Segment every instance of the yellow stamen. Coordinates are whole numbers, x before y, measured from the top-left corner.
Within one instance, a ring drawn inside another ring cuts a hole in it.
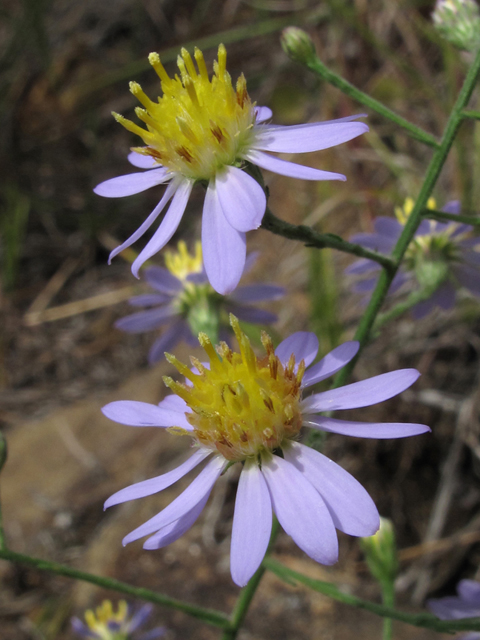
[[[147,124],[147,129],[138,126],[121,116],[115,115],[117,121],[130,131],[141,137],[148,147],[142,152],[150,155],[171,171],[193,180],[211,180],[223,167],[238,164],[252,146],[255,138],[255,112],[247,91],[245,77],[240,76],[235,89],[226,68],[226,48],[220,44],[218,51],[218,62],[214,63],[214,75],[210,81],[202,52],[195,48],[194,56],[198,71],[190,54],[183,48],[177,60],[181,78],[170,78],[161,63],[159,55],[155,53],[149,54],[149,61],[160,78],[163,94],[156,103],[150,99],[136,82],[130,83],[130,89],[146,110],[138,113],[140,119]]]
[[[271,340],[265,333],[261,338],[267,355],[260,359],[256,357],[247,337],[241,330],[237,319],[231,314],[230,321],[240,346],[240,352],[233,351],[223,342],[217,349],[220,359],[206,335],[200,333],[199,340],[210,360],[210,368],[203,367],[194,357],[191,362],[199,369],[200,375],[189,374],[192,386],[174,382],[171,378],[164,378],[165,384],[186,401],[193,412],[185,414],[194,429],[193,434],[198,443],[220,453],[229,461],[239,461],[256,458],[285,445],[298,434],[302,423],[300,408],[300,386],[305,368],[303,360],[295,373],[295,357],[291,357],[285,368],[275,354]],[[176,366],[179,372],[186,376],[186,366],[169,356],[169,361]]]

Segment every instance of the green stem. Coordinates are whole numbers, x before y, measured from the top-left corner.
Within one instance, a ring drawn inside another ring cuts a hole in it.
[[[480,226],[480,216],[473,216],[458,214],[451,214],[435,210],[427,209],[423,211],[423,217],[426,218],[440,221],[442,222],[449,221],[466,224],[474,226]]]
[[[462,113],[462,117],[472,119],[480,119],[480,111],[468,110],[464,110]]]
[[[318,76],[331,84],[356,101],[395,123],[396,125],[405,129],[414,138],[434,148],[440,148],[439,143],[434,136],[410,122],[367,94],[360,90],[340,76],[326,67],[316,55],[309,58],[304,62],[305,66]]]
[[[290,585],[301,584],[306,586],[335,600],[357,608],[366,610],[384,618],[389,618],[409,624],[416,627],[421,627],[444,633],[450,633],[469,630],[480,631],[480,618],[476,618],[442,621],[430,614],[425,613],[417,614],[410,614],[399,611],[391,607],[371,602],[343,592],[333,584],[313,579],[290,569],[272,558],[266,558],[263,562],[264,566],[282,580]]]
[[[291,239],[303,242],[307,245],[320,249],[327,248],[331,248],[379,263],[384,269],[390,272],[395,269],[395,262],[390,258],[380,253],[363,248],[359,245],[348,242],[333,234],[321,234],[306,226],[302,225],[294,225],[278,218],[267,208],[262,223],[261,227],[277,235]]]
[[[383,604],[387,607],[393,609],[395,604],[395,594],[394,585],[392,581],[385,581],[381,586],[382,590],[382,594]],[[391,640],[392,636],[392,618],[386,617],[388,618],[384,618],[383,625],[383,640]]]
[[[133,586],[114,579],[100,576],[77,570],[62,564],[45,560],[14,552],[4,548],[0,550],[0,558],[12,562],[32,566],[40,570],[48,571],[56,574],[91,583],[104,588],[112,590],[159,605],[180,611],[211,625],[224,629],[229,628],[230,622],[227,616],[221,612],[196,606],[147,589]]]
[[[242,589],[230,618],[231,622],[231,628],[226,630],[222,636],[222,640],[235,640],[247,613],[248,609],[265,572],[267,568],[262,564],[250,580],[246,586]],[[267,551],[267,555],[272,549],[276,538],[280,529],[280,526],[275,516],[274,518],[269,545]]]
[[[420,224],[430,196],[442,169],[463,118],[462,111],[471,97],[480,69],[480,51],[479,51],[467,73],[464,83],[448,120],[440,146],[434,153],[429,165],[417,200],[392,253],[392,257],[396,264],[395,268],[382,271],[367,308],[360,322],[354,338],[359,341],[362,348],[368,341],[376,318],[385,299],[393,279],[397,272],[403,257]],[[337,387],[343,385],[351,373],[362,349],[356,357],[337,374],[333,384]]]

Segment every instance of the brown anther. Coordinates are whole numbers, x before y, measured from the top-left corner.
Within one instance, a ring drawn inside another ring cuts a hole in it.
[[[214,136],[218,143],[222,143],[225,139],[225,136],[221,128],[216,124],[212,121],[210,119],[210,129],[213,136]]]
[[[269,363],[270,374],[273,379],[277,379],[279,361],[275,354],[270,354],[269,359]]]
[[[264,348],[268,355],[274,354],[275,351],[272,340],[269,334],[262,330],[261,335],[261,341]]]
[[[248,442],[248,434],[246,432],[242,432],[242,434],[240,436],[240,440],[245,443]]]
[[[186,161],[191,163],[194,159],[194,158],[186,148],[182,146],[182,147],[177,148],[176,153]]]
[[[275,413],[274,407],[271,398],[267,397],[265,398],[264,396],[263,401],[264,403],[267,408],[271,413]]]

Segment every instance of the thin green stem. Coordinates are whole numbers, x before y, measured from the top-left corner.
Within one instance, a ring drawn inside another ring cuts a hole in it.
[[[361,348],[368,342],[374,323],[387,294],[392,281],[396,274],[406,250],[414,236],[423,217],[423,212],[427,207],[427,203],[445,162],[458,130],[463,120],[462,111],[467,104],[472,94],[478,76],[480,72],[480,51],[479,51],[467,73],[464,83],[448,120],[439,149],[435,150],[429,165],[419,194],[412,211],[394,248],[391,256],[397,265],[389,270],[383,269],[366,310],[357,328],[355,339],[359,341]],[[359,356],[360,350],[357,357],[344,367],[335,378],[334,383],[336,387],[343,385],[351,373]]]
[[[480,226],[480,216],[473,216],[458,214],[451,214],[435,210],[427,209],[423,211],[423,217],[426,218],[440,221],[442,222],[449,221],[466,224],[474,226]]]
[[[475,119],[480,120],[480,111],[468,110],[464,110],[462,113],[462,117],[470,119]]]
[[[386,581],[381,585],[382,591],[382,599],[385,606],[393,609],[395,604],[395,594],[394,585],[392,581]],[[392,618],[384,618],[383,625],[383,640],[391,640],[393,627],[392,622]]]
[[[375,261],[381,265],[386,271],[393,271],[396,265],[392,259],[380,253],[363,248],[359,245],[348,242],[333,234],[322,234],[315,231],[309,227],[302,225],[294,225],[278,218],[267,208],[262,223],[261,227],[277,235],[291,239],[303,242],[308,246],[314,247],[320,249],[327,248],[331,248],[363,258]]]
[[[249,608],[261,580],[267,568],[262,564],[250,580],[246,586],[242,589],[230,618],[231,622],[231,628],[226,630],[222,636],[222,640],[235,640]],[[272,549],[280,528],[278,520],[274,517],[269,545],[267,551],[267,556]]]
[[[404,129],[414,138],[434,148],[439,148],[440,144],[435,137],[416,125],[410,122],[367,94],[357,88],[339,75],[327,68],[319,58],[316,56],[304,61],[305,66],[318,76],[331,84],[356,101],[395,123],[398,126]]]
[[[154,591],[130,585],[114,579],[100,576],[81,571],[62,564],[45,560],[14,552],[7,549],[0,549],[0,558],[12,562],[32,566],[40,570],[47,571],[60,575],[90,583],[159,605],[180,611],[218,628],[226,629],[230,627],[230,621],[224,613],[189,604]]]
[[[4,437],[2,432],[0,432],[0,473],[7,459],[8,452],[7,447],[7,443]],[[0,550],[6,549],[6,544],[4,530],[3,526],[2,509],[0,502]]]
[[[417,614],[410,614],[399,611],[391,607],[371,602],[343,592],[333,584],[313,579],[290,569],[272,558],[265,558],[263,564],[280,579],[291,585],[302,584],[337,601],[357,608],[366,610],[376,615],[400,621],[416,627],[421,627],[444,633],[450,633],[469,630],[480,631],[480,618],[474,618],[443,621],[430,614],[425,613]]]

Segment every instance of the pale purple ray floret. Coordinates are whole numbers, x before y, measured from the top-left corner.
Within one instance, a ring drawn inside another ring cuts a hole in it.
[[[259,283],[240,286],[228,296],[221,297],[210,288],[205,271],[188,275],[184,281],[180,279],[164,267],[154,266],[144,270],[145,279],[155,292],[142,294],[131,298],[128,302],[135,307],[148,307],[147,309],[121,318],[114,324],[118,329],[131,333],[141,333],[165,327],[164,331],[154,342],[149,351],[148,358],[150,364],[154,364],[163,358],[165,351],[170,351],[179,343],[184,341],[193,346],[197,344],[197,340],[188,323],[188,302],[191,293],[189,287],[207,287],[206,296],[218,298],[216,306],[221,319],[225,316],[226,323],[221,323],[221,338],[229,341],[228,313],[233,313],[242,321],[262,325],[275,323],[278,317],[273,312],[255,307],[257,303],[275,301],[285,296],[285,290],[282,286],[266,283]],[[253,267],[259,254],[255,251],[247,256],[244,273]],[[185,296],[187,303],[181,302]]]
[[[259,227],[266,209],[266,196],[258,182],[238,166],[228,165],[223,167],[209,181],[203,208],[202,225],[202,242],[206,274],[214,289],[223,295],[233,291],[241,278],[246,258],[246,232]],[[302,153],[326,149],[348,141],[368,131],[368,125],[355,121],[364,114],[329,121],[290,126],[282,126],[264,123],[273,115],[268,107],[255,107],[256,118],[252,130],[252,144],[235,160],[240,164],[246,161],[281,175],[308,180],[346,180],[344,175],[301,165],[275,157],[265,152]],[[183,215],[195,181],[175,171],[168,170],[150,156],[132,151],[128,157],[131,164],[146,171],[119,176],[101,183],[93,190],[100,196],[115,198],[136,194],[158,185],[167,184],[166,191],[157,206],[130,238],[111,252],[109,260],[134,243],[150,228],[171,200],[170,205],[160,225],[132,265],[132,273],[138,278],[141,265],[163,248],[176,231]]]
[[[425,317],[437,307],[446,310],[454,308],[458,289],[462,286],[475,296],[480,297],[480,253],[477,249],[480,244],[480,239],[466,236],[473,229],[470,225],[453,222],[441,222],[424,219],[420,225],[410,246],[411,248],[416,241],[421,243],[428,239],[433,247],[444,237],[448,237],[448,254],[444,247],[445,261],[448,266],[448,274],[427,300],[417,303],[412,309],[413,316],[418,319]],[[388,254],[392,251],[404,228],[397,219],[381,216],[374,221],[374,233],[360,233],[351,237],[350,241],[369,249]],[[378,279],[378,274],[381,268],[379,264],[370,260],[362,259],[355,262],[345,270],[346,274],[360,276],[360,280],[354,283],[353,288],[356,293],[369,294],[374,288]],[[389,289],[389,293],[393,294],[408,282],[413,283],[417,278],[415,272],[415,260],[408,260],[408,250],[405,258]],[[450,201],[442,208],[443,212],[458,215],[460,211],[460,201]],[[429,259],[427,250],[424,259]],[[432,251],[432,259],[436,257]]]
[[[457,586],[457,596],[452,596],[436,599],[431,599],[427,601],[427,606],[432,613],[442,620],[456,620],[466,618],[480,617],[480,583],[473,580],[464,579],[459,582]],[[461,640],[480,640],[480,632],[475,631],[460,635]]]
[[[236,584],[244,586],[259,567],[266,552],[271,532],[273,511],[284,529],[301,549],[318,562],[330,565],[338,560],[337,529],[354,536],[371,536],[379,529],[379,516],[374,503],[366,491],[351,475],[330,459],[298,441],[298,436],[287,436],[277,448],[261,445],[256,454],[237,459],[242,465],[235,505],[231,545],[231,574]],[[135,484],[117,492],[106,501],[105,508],[121,503],[154,494],[172,485],[202,462],[204,467],[187,488],[162,511],[127,535],[123,541],[124,545],[148,535],[144,549],[159,549],[175,541],[192,526],[204,507],[215,482],[230,463],[216,448],[204,446],[196,437],[196,431],[187,417],[194,417],[188,404],[177,395],[170,395],[157,405],[131,401],[112,402],[103,408],[104,415],[121,424],[146,427],[179,427],[189,433],[196,442],[193,454],[181,465],[165,474]],[[305,390],[336,373],[356,356],[359,346],[357,342],[345,342],[313,365],[318,349],[318,340],[312,332],[297,332],[282,342],[274,352],[282,366],[287,367],[293,353],[296,364],[304,360],[307,368],[302,380],[298,398],[299,425],[317,430],[364,438],[402,438],[431,431],[426,425],[407,423],[366,423],[319,415],[323,412],[367,407],[394,397],[412,385],[420,374],[414,369],[404,369],[386,373],[341,387],[303,397]]]

